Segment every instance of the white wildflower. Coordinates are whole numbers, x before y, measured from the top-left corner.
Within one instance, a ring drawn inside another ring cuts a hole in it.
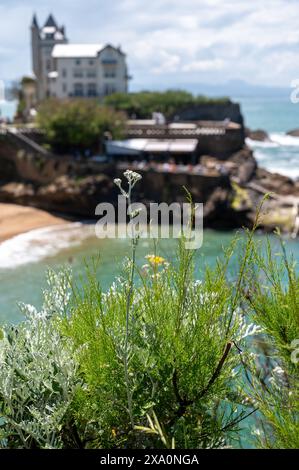
[[[138,173],[131,170],[126,170],[124,173],[124,175],[127,180],[131,186],[132,188],[137,182],[138,181],[142,179],[142,176]]]
[[[114,184],[119,187],[121,186],[121,179],[120,178],[116,178],[115,180],[114,178]]]
[[[122,195],[126,198],[130,197],[129,196],[129,195],[122,187],[122,183],[121,179],[117,178],[113,180],[115,181],[114,182],[119,189]]]

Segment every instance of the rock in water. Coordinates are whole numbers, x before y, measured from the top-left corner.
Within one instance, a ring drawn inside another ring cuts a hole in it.
[[[299,129],[293,129],[295,130],[291,130],[287,132],[287,135],[295,137],[299,137]]]
[[[268,133],[265,131],[260,129],[254,130],[252,130],[248,128],[246,128],[245,135],[246,133],[246,137],[250,138],[251,140],[263,142],[270,141],[270,139]]]

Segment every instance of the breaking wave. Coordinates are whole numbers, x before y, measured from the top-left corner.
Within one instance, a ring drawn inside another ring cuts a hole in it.
[[[85,224],[78,222],[68,224],[64,224],[38,229],[32,230],[23,234],[18,235],[4,242],[0,243],[0,269],[7,269],[12,268],[29,263],[34,263],[51,256],[55,255],[63,249],[80,245],[82,241],[90,237],[94,236],[94,226],[89,224]]]
[[[260,166],[263,167],[272,172],[276,172],[294,179],[299,178],[299,137],[290,136],[284,133],[270,133],[269,136],[270,140],[265,142],[255,141],[248,138],[246,140],[247,145],[254,151],[254,154]]]

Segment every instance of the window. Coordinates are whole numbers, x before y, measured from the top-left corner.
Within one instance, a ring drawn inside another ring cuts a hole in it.
[[[111,65],[111,64],[109,65],[105,65],[104,68],[104,77],[107,78],[114,78],[116,77],[116,73],[117,71],[115,65]]]
[[[73,73],[74,78],[82,78],[83,76],[83,71],[80,69],[75,69]]]
[[[114,93],[116,90],[114,84],[108,83],[106,85],[105,83],[104,90],[104,94],[107,95]]]
[[[89,83],[87,86],[87,94],[89,97],[96,96],[97,96],[97,87],[96,83]]]
[[[63,93],[65,93],[66,95],[67,91],[67,87],[66,83],[63,83],[62,85],[62,89]]]
[[[95,78],[97,74],[96,71],[96,69],[90,69],[89,71],[88,69],[86,74],[87,78]]]
[[[89,65],[92,66],[94,65],[94,61],[93,60],[89,60]]]
[[[81,83],[75,83],[74,86],[74,96],[81,97],[79,96],[84,96],[83,84]]]
[[[66,78],[67,74],[67,70],[65,69],[63,69],[62,72],[62,77],[65,78]]]
[[[116,76],[116,72],[114,71],[105,71],[104,73],[104,77],[107,78],[115,78]]]
[[[112,50],[106,50],[104,54],[102,56],[102,60],[101,60],[103,64],[117,64],[117,58],[115,54]]]
[[[49,60],[46,60],[46,70],[49,71],[51,70],[51,60],[47,59]]]
[[[77,65],[81,65],[81,60],[80,59],[76,59],[75,64]]]

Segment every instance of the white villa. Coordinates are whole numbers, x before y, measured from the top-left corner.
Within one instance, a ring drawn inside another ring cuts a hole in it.
[[[50,96],[59,98],[78,97],[102,97],[115,92],[127,92],[129,79],[126,62],[126,56],[119,47],[114,47],[109,44],[69,44],[65,34],[65,28],[58,26],[52,15],[49,16],[44,26],[40,29],[36,16],[34,15],[31,27],[32,61],[37,84],[37,99],[41,100]]]

